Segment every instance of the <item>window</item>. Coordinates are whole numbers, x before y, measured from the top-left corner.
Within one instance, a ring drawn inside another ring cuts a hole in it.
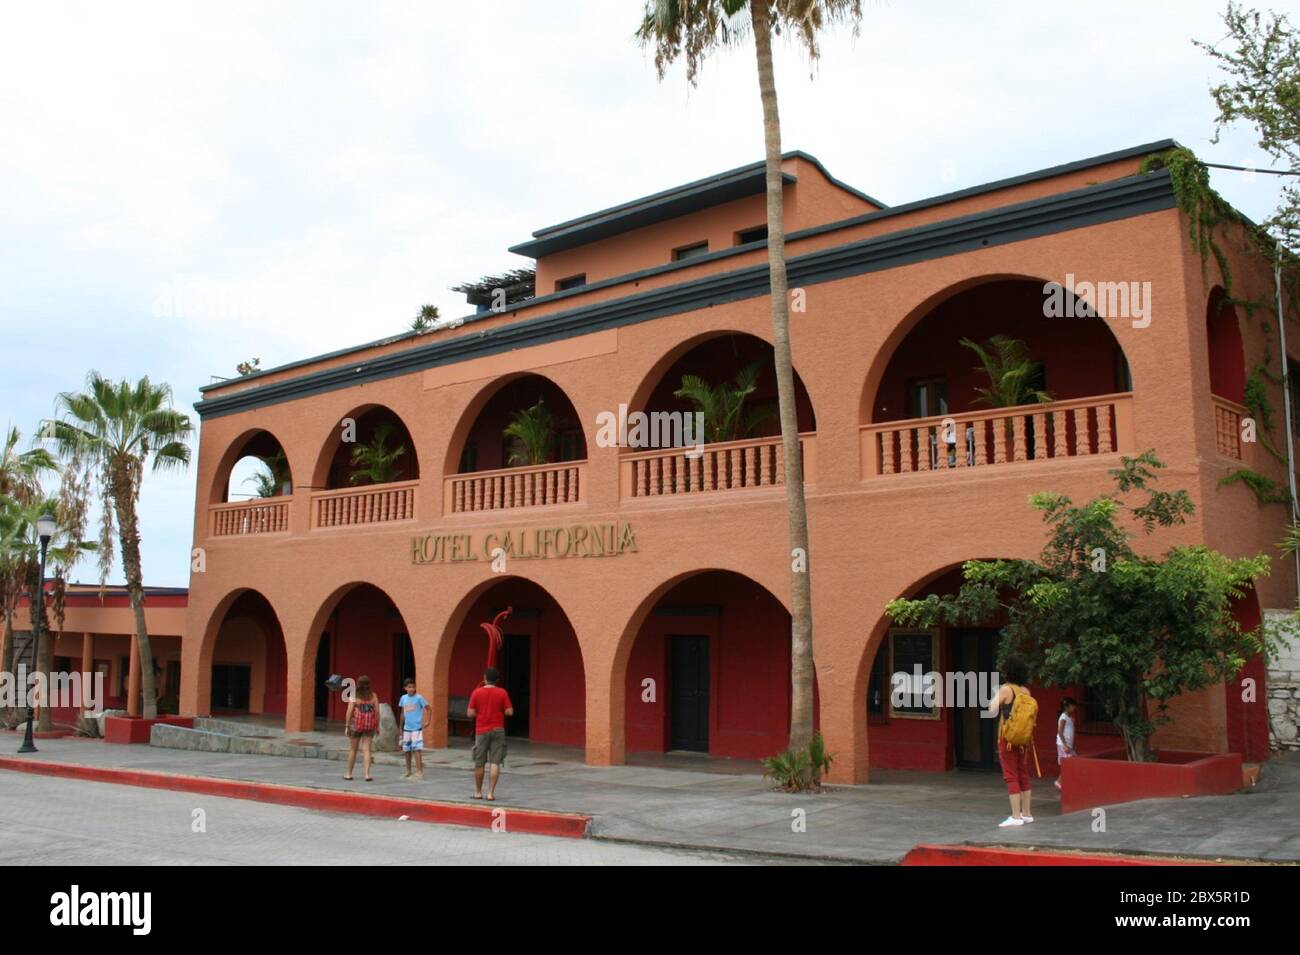
[[[1104,727],[1113,725],[1113,717],[1110,710],[1101,693],[1091,687],[1085,687],[1081,704],[1083,722],[1093,727],[1100,726]]]
[[[868,713],[869,719],[873,718],[882,719],[887,715],[887,704],[889,699],[890,683],[887,671],[887,664],[889,656],[889,650],[886,642],[882,642],[878,649],[873,662],[868,689]]]
[[[946,379],[941,377],[914,380],[908,384],[908,416],[920,418],[931,417],[948,414],[948,408]]]
[[[679,248],[673,250],[673,261],[681,261],[696,258],[702,256],[707,255],[709,250],[707,241],[697,243]]]
[[[556,291],[558,292],[581,287],[587,284],[585,273],[580,274],[557,280],[555,284]]]
[[[927,719],[940,719],[942,714],[939,705],[942,687],[936,687],[926,679],[926,674],[937,673],[939,659],[938,632],[934,630],[911,631],[905,630],[891,630],[889,634],[890,648],[890,714],[895,717]]]
[[[766,241],[768,236],[768,229],[766,225],[762,225],[741,231],[736,234],[736,245],[744,245],[755,242]]]
[[[1287,364],[1288,382],[1290,395],[1291,413],[1291,421],[1293,434],[1300,438],[1300,363],[1288,358]]]

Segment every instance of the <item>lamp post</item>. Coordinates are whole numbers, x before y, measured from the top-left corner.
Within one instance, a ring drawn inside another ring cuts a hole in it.
[[[34,599],[29,601],[29,608],[32,618],[32,637],[30,674],[35,675],[37,671],[37,652],[41,636],[44,605],[44,591],[46,556],[49,543],[57,527],[54,517],[46,511],[36,522],[39,544],[39,587]],[[24,739],[17,753],[22,754],[36,752],[33,737],[34,724],[33,687],[27,693],[27,718]],[[49,705],[49,700],[43,700],[43,705]]]

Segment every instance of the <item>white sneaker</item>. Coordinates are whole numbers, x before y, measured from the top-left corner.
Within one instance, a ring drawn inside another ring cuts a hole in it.
[[[1034,822],[1034,817],[1030,815],[1022,815],[1022,822],[1027,824]]]
[[[1024,825],[1023,819],[1019,819],[1010,816],[999,824],[1000,828],[1018,827]]]

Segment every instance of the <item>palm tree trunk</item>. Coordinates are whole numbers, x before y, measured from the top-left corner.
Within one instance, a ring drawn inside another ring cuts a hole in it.
[[[789,335],[788,286],[784,250],[783,204],[780,125],[773,67],[768,0],[750,0],[764,125],[769,263],[774,354],[784,461],[784,475],[787,497],[792,574],[791,597],[792,632],[791,637],[791,712],[790,747],[797,751],[811,743],[813,728],[814,664],[808,530],[798,429],[796,400]]]
[[[118,473],[114,475],[110,492],[118,524],[121,553],[127,588],[134,617],[140,669],[140,683],[142,699],[142,717],[151,719],[157,717],[157,704],[152,653],[144,613],[144,599],[139,542],[138,520],[135,506],[134,477]]]

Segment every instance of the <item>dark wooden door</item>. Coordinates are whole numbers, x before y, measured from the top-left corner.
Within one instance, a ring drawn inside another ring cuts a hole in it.
[[[671,657],[671,749],[708,753],[709,748],[709,641],[707,637],[691,635],[670,637]]]
[[[212,672],[212,694],[211,709],[248,711],[251,679],[251,667],[244,665],[214,664]]]
[[[985,677],[985,687],[991,688],[996,648],[1001,631],[985,628],[950,629],[952,667],[959,673],[974,673],[976,692],[965,693],[966,699],[959,701],[951,701],[954,723],[954,762],[958,768],[995,770],[999,766],[996,748],[997,719],[984,717],[978,693],[980,675]]]
[[[527,738],[530,731],[529,721],[531,678],[531,636],[520,634],[506,634],[503,639],[503,657],[501,671],[502,686],[510,697],[514,715],[506,719],[506,732],[508,736]]]

